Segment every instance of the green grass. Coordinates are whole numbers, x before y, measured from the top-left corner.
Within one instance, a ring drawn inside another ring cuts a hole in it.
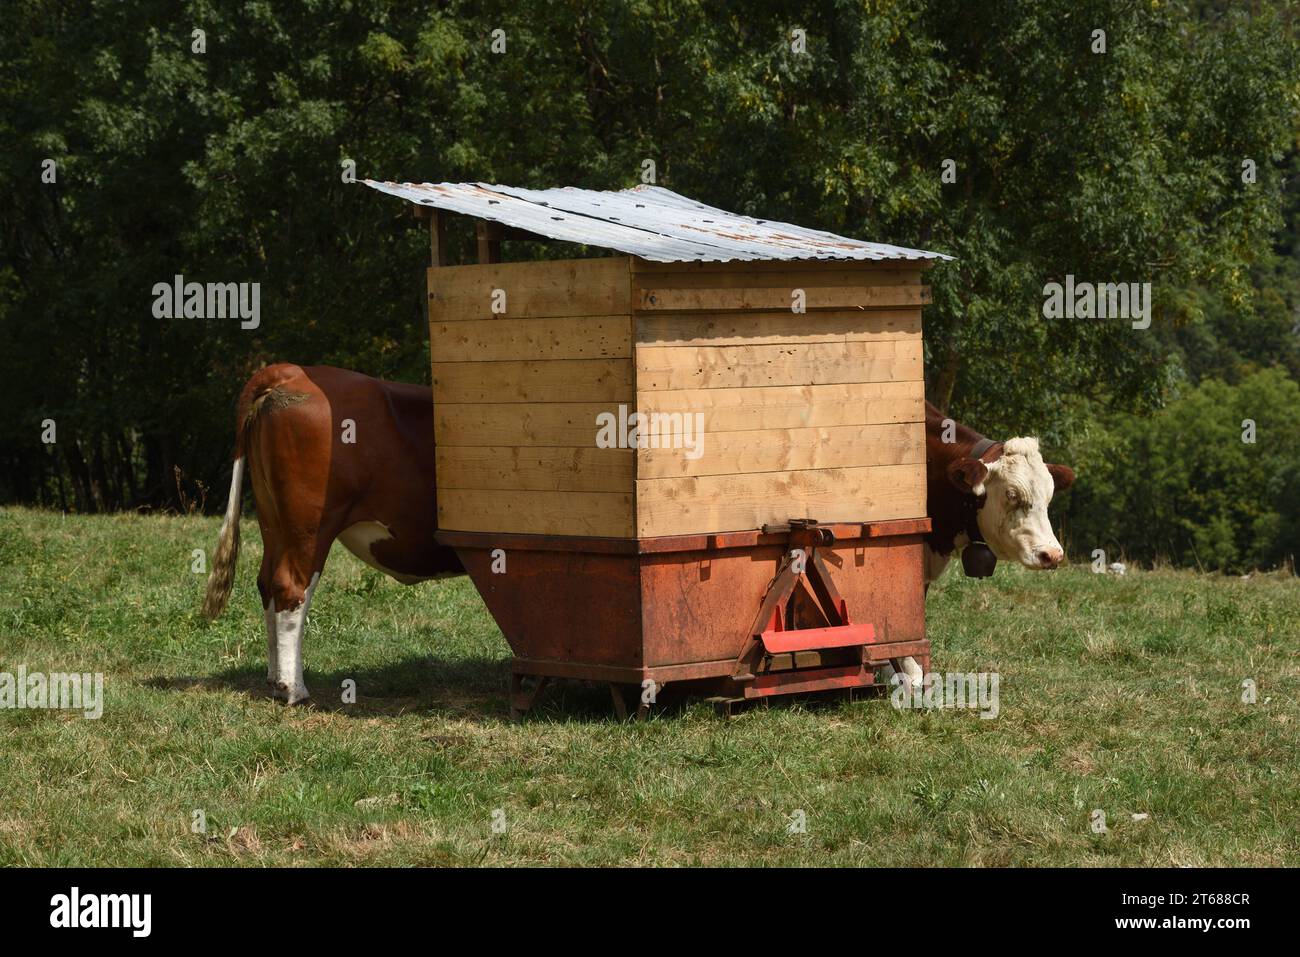
[[[265,694],[265,637],[254,581],[261,540],[248,522],[232,607],[212,626],[198,615],[204,577],[190,572],[191,549],[215,546],[217,520],[204,518],[84,517],[0,509],[0,670],[104,672],[106,709],[99,721],[57,711],[0,710],[0,865],[646,865],[1297,865],[1300,821],[1300,581],[1278,573],[1243,580],[1166,571],[1100,577],[1081,567],[1038,576],[1002,565],[991,581],[946,576],[928,598],[929,625],[938,669],[1001,673],[1001,714],[985,721],[972,711],[897,711],[885,700],[773,706],[724,721],[698,702],[632,724],[614,721],[605,688],[572,683],[548,693],[539,712],[519,725],[507,720],[508,649],[466,578],[403,588],[335,548],[315,600],[306,642],[307,680],[318,703],[289,710]],[[338,703],[345,678],[358,682],[358,704]],[[1090,831],[1091,810],[1106,811],[1109,833]],[[1245,677],[1259,685],[1256,704],[1240,701]],[[794,810],[806,812],[807,833],[789,833]],[[193,810],[206,813],[207,835],[191,832]],[[505,814],[505,834],[491,830],[496,808]]]

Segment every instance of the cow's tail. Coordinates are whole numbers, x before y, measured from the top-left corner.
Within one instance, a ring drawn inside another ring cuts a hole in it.
[[[246,460],[246,436],[256,408],[257,389],[246,387],[240,398],[237,416],[236,444],[228,503],[221,528],[203,603],[203,614],[209,620],[214,620],[225,610],[232,589],[240,545],[240,520],[243,482]]]
[[[228,504],[221,528],[203,603],[203,613],[208,620],[216,619],[225,609],[232,589],[240,544],[240,519],[243,475],[245,459],[242,455],[234,459],[231,485]]]

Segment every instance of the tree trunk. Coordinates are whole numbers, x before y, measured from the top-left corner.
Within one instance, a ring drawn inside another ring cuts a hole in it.
[[[960,366],[960,359],[958,351],[954,344],[947,348],[944,359],[934,383],[934,387],[930,396],[930,401],[946,414],[949,409]]]

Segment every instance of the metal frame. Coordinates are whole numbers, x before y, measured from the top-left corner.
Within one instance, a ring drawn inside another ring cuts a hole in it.
[[[646,664],[642,654],[613,663],[518,653],[519,618],[497,619],[517,652],[511,663],[510,710],[516,720],[535,706],[551,679],[576,679],[606,683],[619,718],[631,716],[624,693],[630,685],[637,695],[636,716],[645,717],[650,708],[639,701],[645,681],[653,681],[659,690],[671,683],[713,693],[715,702],[746,702],[792,694],[869,688],[876,684],[874,669],[888,662],[900,670],[902,658],[913,657],[928,671],[931,646],[927,638],[890,638],[873,622],[855,620],[833,577],[825,556],[835,547],[874,541],[890,552],[917,543],[930,526],[928,518],[893,522],[819,524],[808,519],[746,532],[644,539],[612,539],[439,531],[437,540],[456,549],[474,576],[474,556],[503,547],[522,568],[518,592],[495,596],[514,614],[527,613],[526,642],[537,643],[542,629],[550,636],[580,634],[584,625],[564,621],[564,615],[582,607],[583,600],[600,601],[600,581],[580,582],[582,599],[548,599],[536,583],[547,574],[566,578],[572,562],[605,562],[614,574],[598,576],[653,595],[654,586],[640,581],[648,562],[701,566],[727,553],[753,561],[770,554],[778,567],[764,590],[758,611],[736,655],[703,661]],[[717,603],[706,608],[682,593],[671,596],[686,622],[697,621],[720,627]],[[624,619],[601,620],[600,633],[618,634],[647,627],[638,612]],[[648,631],[629,638],[633,652],[644,650]],[[744,595],[736,595],[727,607],[744,606]],[[475,577],[485,601],[490,596]]]

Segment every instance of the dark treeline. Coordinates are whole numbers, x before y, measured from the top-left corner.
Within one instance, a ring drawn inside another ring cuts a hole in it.
[[[940,250],[958,257],[930,273],[936,302],[926,313],[928,391],[934,401],[993,435],[1035,431],[1056,457],[1078,462],[1083,477],[1064,508],[1071,548],[1232,568],[1280,563],[1296,551],[1300,434],[1296,423],[1300,88],[1293,4],[1095,0],[898,2],[346,2],[290,3],[14,0],[0,29],[0,342],[0,500],[86,510],[219,508],[224,503],[235,396],[246,377],[266,361],[326,362],[405,381],[429,381],[420,276],[428,243],[402,204],[343,179],[349,159],[363,178],[627,188],[653,159],[660,184],[717,206],[870,239]],[[1127,321],[1043,318],[1044,285],[1070,275],[1091,282],[1152,282],[1152,327],[1135,331]],[[188,281],[260,283],[260,322],[156,317],[153,288],[180,275]],[[575,252],[507,243],[508,258]],[[471,233],[455,224],[453,254],[470,261]],[[1242,418],[1258,422],[1257,442],[1240,441]]]

